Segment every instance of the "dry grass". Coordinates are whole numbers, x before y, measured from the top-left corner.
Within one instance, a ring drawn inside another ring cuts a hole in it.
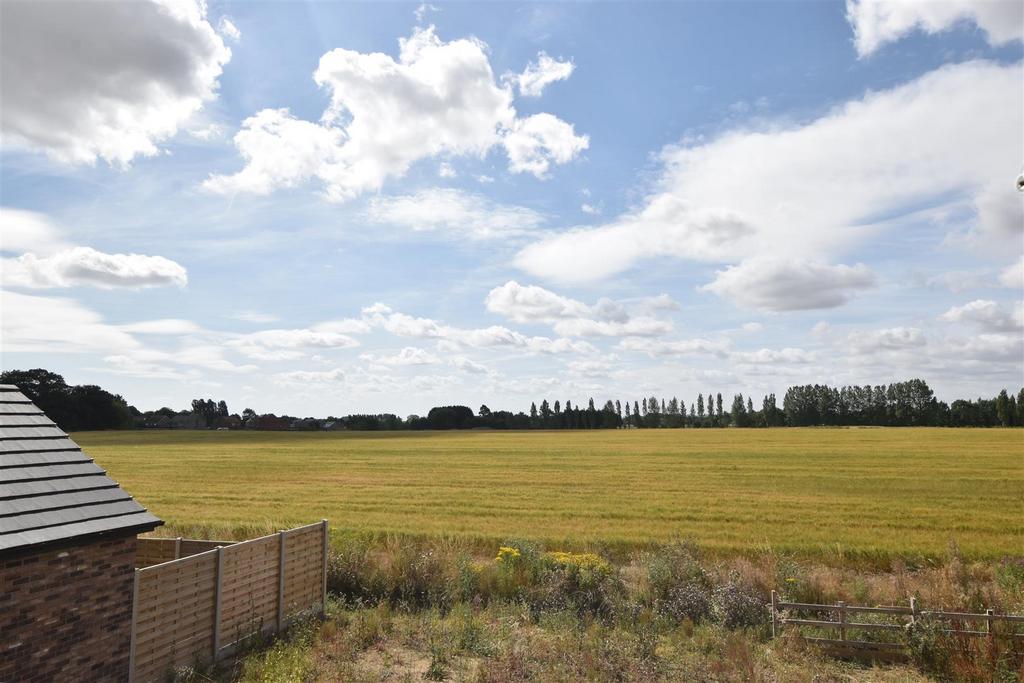
[[[969,560],[1019,554],[1024,546],[1024,435],[1020,430],[880,429],[562,431],[558,432],[308,433],[153,431],[79,433],[73,437],[128,490],[169,523],[168,534],[245,536],[329,517],[334,530],[378,537],[449,538],[484,549],[509,536],[528,537],[566,548],[596,548],[621,559],[632,549],[652,546],[680,534],[715,552],[792,551],[839,566],[873,564],[886,567],[898,555],[913,564],[943,556],[952,539]]]

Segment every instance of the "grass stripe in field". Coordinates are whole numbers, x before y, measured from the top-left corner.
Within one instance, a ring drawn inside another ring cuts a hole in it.
[[[967,556],[991,558],[1024,554],[1024,432],[1018,430],[891,429],[655,430],[549,432],[307,433],[152,431],[79,433],[73,437],[131,493],[172,525],[223,527],[291,524],[327,517],[335,529],[420,535],[451,534],[496,541],[513,535],[580,543],[606,542],[621,546],[650,544],[681,533],[722,552],[772,546],[814,554],[830,546],[877,554],[942,554],[953,539]]]

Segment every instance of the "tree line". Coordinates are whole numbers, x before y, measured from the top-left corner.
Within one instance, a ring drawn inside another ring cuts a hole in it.
[[[270,413],[260,414],[248,407],[239,414],[230,413],[226,401],[206,398],[193,399],[190,410],[160,409],[141,413],[119,396],[92,385],[68,385],[61,375],[42,369],[6,371],[0,374],[0,383],[15,384],[65,431],[79,430],[143,428],[305,430],[342,429],[355,431],[492,429],[503,430],[556,429],[681,428],[844,426],[905,426],[1006,427],[1024,426],[1024,387],[1014,396],[1003,389],[995,398],[957,399],[950,404],[937,400],[925,381],[918,379],[884,385],[845,386],[805,385],[788,387],[780,408],[774,393],[767,394],[755,405],[753,397],[735,393],[728,403],[720,392],[701,393],[689,400],[652,396],[638,400],[607,400],[599,406],[592,397],[584,404],[545,399],[532,403],[528,411],[493,410],[482,404],[476,412],[464,405],[434,406],[426,416],[410,415],[404,418],[392,413],[362,414],[323,418],[280,416]]]

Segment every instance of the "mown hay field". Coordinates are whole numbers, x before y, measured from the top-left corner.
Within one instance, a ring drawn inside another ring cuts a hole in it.
[[[677,536],[690,537],[709,550],[727,553],[769,549],[841,560],[944,556],[953,540],[965,556],[981,559],[1024,555],[1024,431],[1003,429],[864,428],[860,429],[683,430],[337,433],[145,431],[76,433],[72,436],[129,491],[169,524],[170,534],[232,534],[279,529],[328,517],[334,530],[378,535],[445,536],[486,546],[510,537],[530,538],[563,547],[602,547],[611,552],[656,544]]]

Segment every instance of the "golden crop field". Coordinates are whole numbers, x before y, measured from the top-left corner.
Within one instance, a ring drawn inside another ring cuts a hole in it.
[[[686,536],[715,551],[730,552],[770,548],[804,554],[849,556],[942,555],[954,539],[966,556],[987,558],[1024,554],[1024,430],[866,428],[862,429],[686,430],[337,433],[144,431],[75,433],[73,437],[118,481],[178,533],[276,529],[329,518],[333,529],[382,534],[445,535],[484,544],[521,536],[564,546],[594,544],[623,549]]]

